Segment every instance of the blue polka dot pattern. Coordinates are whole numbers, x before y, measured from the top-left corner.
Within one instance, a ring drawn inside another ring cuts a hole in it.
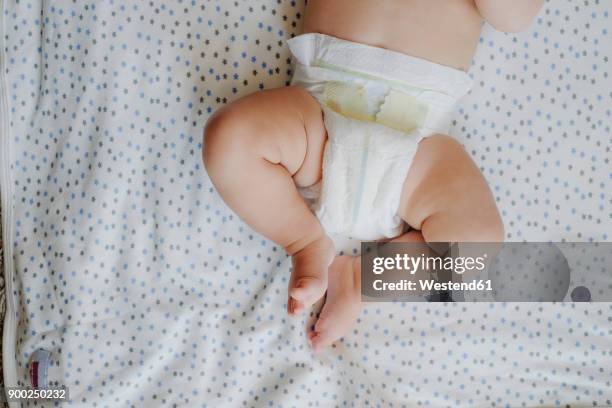
[[[609,62],[612,39],[609,32],[612,8],[606,3],[567,1],[562,4],[547,2],[529,31],[516,35],[500,33],[485,26],[470,74],[475,80],[475,87],[459,109],[453,131],[464,143],[490,183],[504,219],[509,241],[548,241],[561,240],[585,242],[611,241],[610,201],[611,155],[612,82],[609,71]]]
[[[308,320],[287,318],[285,304],[290,261],[282,250],[248,228],[220,201],[201,164],[202,128],[209,114],[242,95],[286,84],[291,75],[286,40],[299,32],[304,3],[292,1],[66,1],[5,0],[3,9],[14,197],[14,255],[16,276],[11,283],[17,306],[16,363],[18,385],[28,385],[28,358],[38,347],[50,351],[49,384],[69,386],[73,407],[195,406],[200,407],[239,406],[302,407],[308,406],[445,407],[575,406],[612,404],[611,304],[369,304],[353,331],[334,348],[314,357],[304,335]],[[452,132],[467,147],[489,181],[504,217],[509,240],[610,240],[610,115],[612,81],[609,74],[611,7],[606,1],[547,2],[531,31],[516,35],[495,33],[486,26],[471,71],[476,86],[459,108]]]

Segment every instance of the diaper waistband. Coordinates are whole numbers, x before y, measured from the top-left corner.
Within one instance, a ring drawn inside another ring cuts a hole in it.
[[[467,93],[474,83],[466,72],[450,67],[387,49],[353,42],[318,33],[307,33],[288,40],[289,47],[298,64],[308,67],[332,71],[341,71],[346,74],[386,80],[400,87],[410,87],[424,91],[430,91],[447,95],[455,102]]]

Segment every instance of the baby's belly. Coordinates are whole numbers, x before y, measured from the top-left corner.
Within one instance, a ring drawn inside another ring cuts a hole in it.
[[[447,0],[443,1],[415,0],[309,0],[304,25],[304,32],[317,32],[352,41],[389,49],[435,62],[441,64],[464,70],[469,68],[480,35],[481,17],[472,0]]]

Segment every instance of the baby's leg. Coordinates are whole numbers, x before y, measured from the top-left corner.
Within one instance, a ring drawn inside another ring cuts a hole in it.
[[[320,107],[314,98],[301,88],[289,87],[256,93],[243,98],[217,112],[208,122],[205,131],[204,162],[211,180],[226,203],[248,224],[254,229],[283,247],[293,258],[293,271],[289,286],[288,312],[294,313],[300,312],[323,296],[327,286],[327,269],[334,256],[333,243],[324,232],[320,224],[298,192],[295,184],[305,187],[316,183],[321,178],[321,165],[326,133]]]
[[[407,224],[415,229],[391,242],[500,242],[504,239],[503,225],[492,195],[484,177],[460,144],[450,137],[442,135],[435,135],[421,141],[403,187],[399,213]],[[360,258],[338,257],[331,265],[329,275],[329,289],[319,319],[309,337],[315,350],[328,346],[346,334],[356,318],[360,309]]]
[[[421,141],[403,187],[399,214],[410,227],[421,231],[426,242],[501,242],[504,238],[503,224],[491,192],[486,181],[477,167],[460,143],[445,135],[434,135]]]

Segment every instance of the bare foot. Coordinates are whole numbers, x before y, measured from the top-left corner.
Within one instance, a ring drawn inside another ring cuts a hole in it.
[[[334,259],[329,269],[327,294],[324,305],[313,330],[307,335],[315,352],[329,346],[346,334],[354,323],[361,309],[360,269],[356,264],[360,261],[360,257],[339,256]]]
[[[318,238],[308,244],[302,249],[293,254],[293,269],[289,285],[288,314],[297,314],[312,306],[315,302],[322,298],[327,288],[328,278],[328,269],[334,258],[335,250],[333,242],[327,235],[321,234]]]

